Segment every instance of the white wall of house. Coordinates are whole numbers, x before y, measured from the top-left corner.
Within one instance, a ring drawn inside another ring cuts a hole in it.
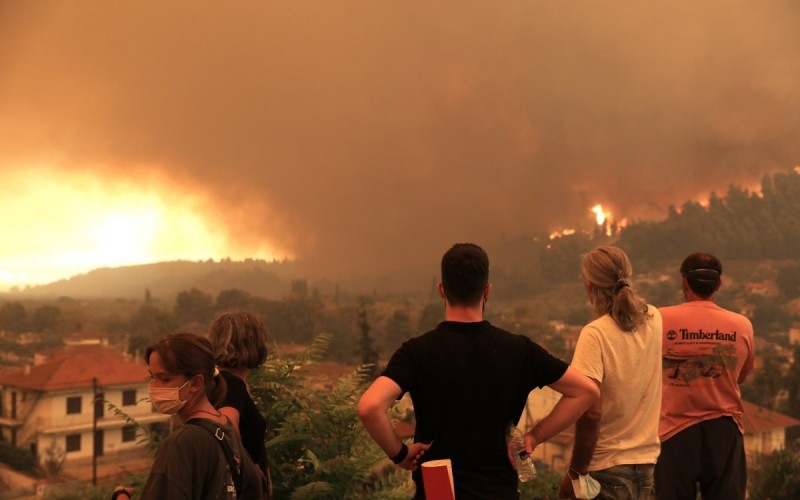
[[[143,400],[147,395],[147,382],[98,388],[104,400],[102,415],[94,422],[95,409],[94,394],[92,387],[44,393],[6,387],[3,393],[4,416],[10,418],[11,391],[17,391],[17,420],[23,420],[23,425],[17,429],[17,446],[21,448],[34,449],[39,456],[40,462],[44,464],[48,457],[46,450],[53,445],[64,453],[66,462],[92,456],[94,443],[93,434],[94,424],[102,441],[102,454],[113,453],[138,447],[137,442],[140,436],[135,435],[127,421],[116,413],[113,408],[125,413],[142,425],[168,420],[166,416],[154,412],[151,403]],[[3,438],[9,438],[10,430],[5,428]],[[79,407],[74,403],[80,400]]]
[[[748,457],[753,457],[759,454],[767,454],[777,450],[783,449],[785,445],[785,428],[774,429],[755,434],[745,434],[744,440],[745,448]]]

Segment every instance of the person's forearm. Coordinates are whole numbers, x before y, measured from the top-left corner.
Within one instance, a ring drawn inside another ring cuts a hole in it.
[[[537,444],[547,440],[567,428],[574,422],[591,406],[594,401],[594,397],[590,394],[575,397],[563,396],[548,415],[538,422],[530,432],[533,436]]]
[[[358,416],[370,435],[389,457],[394,459],[405,448],[401,440],[397,437],[387,412],[391,406],[403,392],[397,383],[388,377],[379,376],[360,398],[357,408]]]
[[[402,448],[402,441],[396,434],[387,414],[378,412],[372,412],[359,415],[363,424],[372,438],[390,458],[397,456]]]
[[[575,430],[575,438],[570,466],[572,469],[580,474],[586,474],[595,450],[599,434],[600,413],[593,407],[577,420]]]

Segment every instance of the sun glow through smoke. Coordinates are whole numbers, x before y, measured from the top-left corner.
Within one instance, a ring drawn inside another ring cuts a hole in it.
[[[236,248],[231,241],[221,214],[212,213],[205,195],[187,189],[180,189],[163,178],[147,177],[138,179],[97,177],[89,171],[67,172],[44,168],[20,170],[6,179],[0,191],[0,210],[6,215],[0,222],[3,238],[0,242],[0,290],[8,287],[51,282],[102,267],[111,267],[174,260],[201,260],[226,258],[241,259],[245,258],[272,259],[276,256],[268,250]]]

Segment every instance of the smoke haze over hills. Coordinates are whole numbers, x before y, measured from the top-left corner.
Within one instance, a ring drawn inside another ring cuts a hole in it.
[[[205,201],[197,210],[228,240],[229,250],[247,254],[269,246],[276,254],[310,259],[334,275],[354,269],[395,269],[420,260],[434,261],[457,239],[484,243],[593,222],[590,207],[602,202],[616,219],[662,217],[668,205],[726,188],[731,183],[754,186],[765,173],[800,165],[800,57],[800,6],[791,0],[762,3],[735,1],[626,3],[517,1],[503,2],[392,3],[361,1],[314,2],[302,1],[225,4],[214,2],[5,2],[0,5],[0,166],[6,174],[37,164],[67,183],[75,171],[136,186],[151,186],[167,204],[181,192],[200,192]]]

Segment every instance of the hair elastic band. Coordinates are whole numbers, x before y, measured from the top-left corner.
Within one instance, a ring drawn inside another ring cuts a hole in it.
[[[620,279],[613,288],[613,294],[618,294],[621,290],[621,289],[625,287],[629,287],[629,283],[625,280]]]

